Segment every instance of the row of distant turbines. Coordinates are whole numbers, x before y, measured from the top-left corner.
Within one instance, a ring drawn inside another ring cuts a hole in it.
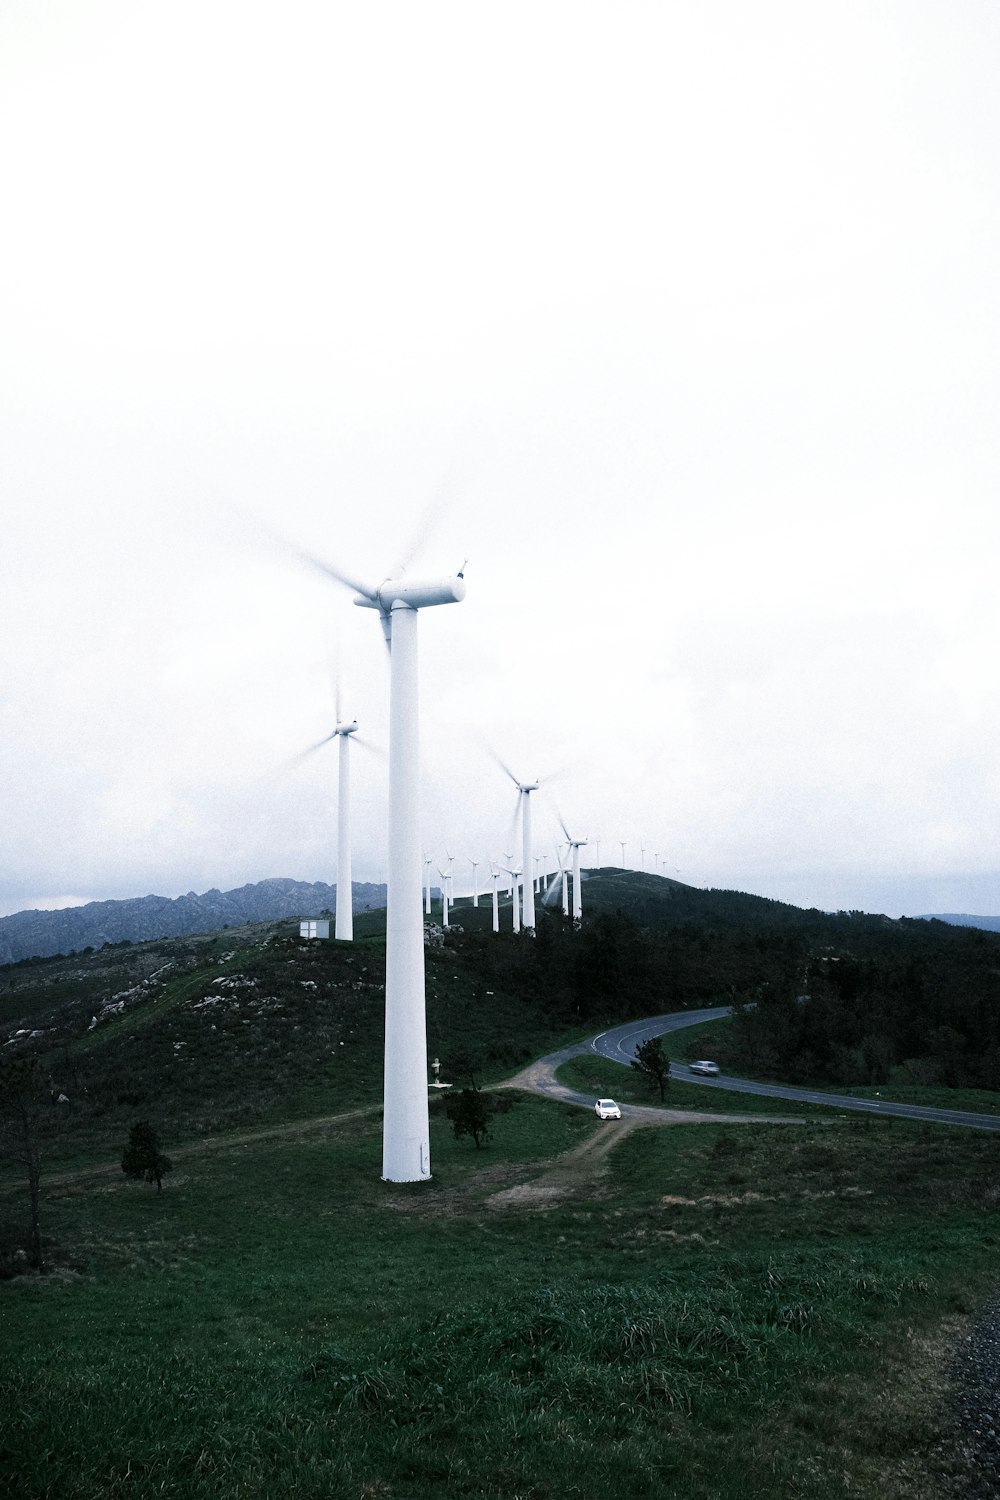
[[[431,1176],[429,1136],[424,954],[424,856],[421,846],[419,792],[419,733],[418,612],[424,608],[459,602],[465,597],[464,574],[425,581],[405,580],[402,566],[375,589],[312,557],[307,560],[354,594],[354,604],[376,611],[389,652],[389,755],[383,1148],[382,1179],[395,1182],[426,1180]],[[344,940],[353,937],[350,826],[350,740],[357,737],[357,721],[342,721],[338,701],[336,728],[322,743],[339,740],[339,794],[336,938]],[[515,905],[520,888],[519,923],[530,930],[535,927],[531,798],[540,783],[521,781],[504,767],[517,788],[522,837],[522,866],[508,868]],[[573,874],[573,917],[580,918],[580,850],[588,840],[573,838],[562,823]],[[568,870],[559,866],[564,896]]]
[[[477,875],[480,864],[488,864],[492,886],[493,932],[500,932],[500,884],[511,898],[512,926],[514,932],[534,928],[534,896],[540,896],[544,904],[552,905],[561,892],[563,915],[570,916],[569,866],[563,857],[564,848],[568,858],[574,850],[572,917],[578,921],[582,917],[581,872],[579,865],[579,850],[587,841],[570,842],[556,849],[557,872],[549,879],[546,856],[524,857],[528,867],[533,862],[535,872],[526,884],[523,866],[514,865],[514,854],[505,851],[506,865],[497,860],[479,861],[467,856],[464,861],[472,866],[472,907],[478,908],[480,894]],[[450,912],[454,905],[453,886],[453,866],[455,856],[448,854],[446,866],[434,865],[440,878],[440,908],[442,925],[448,928]],[[424,910],[427,917],[432,916],[431,856],[425,856]]]

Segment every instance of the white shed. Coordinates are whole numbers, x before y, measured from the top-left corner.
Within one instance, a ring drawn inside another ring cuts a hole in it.
[[[330,923],[328,919],[305,919],[300,921],[300,937],[307,939],[329,939],[330,931]]]

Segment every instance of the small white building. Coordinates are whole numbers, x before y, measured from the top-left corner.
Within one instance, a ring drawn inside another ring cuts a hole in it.
[[[300,937],[306,939],[329,939],[330,933],[330,923],[328,919],[305,919],[300,921]]]

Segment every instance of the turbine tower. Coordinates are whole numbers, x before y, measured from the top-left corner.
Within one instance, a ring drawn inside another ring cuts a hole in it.
[[[491,875],[493,883],[492,902],[493,930],[495,933],[499,933],[499,906],[498,885],[500,873],[499,869],[494,866],[491,869]]]
[[[335,739],[339,740],[338,769],[338,816],[335,938],[344,941],[353,941],[353,897],[350,817],[350,737],[357,734],[358,724],[356,720],[346,723],[341,720],[339,680],[336,689],[336,725],[334,731],[302,753],[298,759],[307,757]]]
[[[517,934],[521,929],[522,922],[520,908],[519,876],[521,872],[515,868],[506,871],[511,876],[512,912],[512,931]],[[525,883],[521,881],[521,891],[525,890]]]
[[[337,724],[334,734],[339,740],[338,770],[338,846],[335,933],[336,940],[353,941],[353,894],[350,826],[350,736],[357,733],[358,725],[355,719],[349,724]]]
[[[441,882],[442,912],[442,927],[446,929],[449,927],[449,908],[450,902],[448,874],[439,867],[437,867]]]
[[[534,886],[532,877],[533,865],[532,829],[530,794],[539,789],[539,782],[522,783],[506,765],[496,757],[501,767],[514,783],[518,791],[518,804],[521,812],[522,832],[522,857],[521,868],[523,872],[522,889],[523,901],[522,924],[526,930],[533,932],[535,927]]]
[[[573,892],[572,915],[574,921],[581,921],[582,915],[580,849],[588,844],[588,839],[577,840],[572,838],[560,813],[559,821],[566,839],[573,862]]]
[[[480,860],[474,860],[470,857],[466,855],[466,860],[472,866],[473,886],[472,904],[474,908],[478,908],[478,888],[477,871]]]
[[[326,564],[310,558],[322,571],[355,592],[355,604],[377,611],[390,652],[389,861],[387,885],[383,1150],[382,1178],[396,1183],[424,1180],[431,1176],[429,1129],[419,794],[419,735],[418,614],[421,609],[462,601],[466,593],[463,575],[424,581],[388,578],[374,589]]]

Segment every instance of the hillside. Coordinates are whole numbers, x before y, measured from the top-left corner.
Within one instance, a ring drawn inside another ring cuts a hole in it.
[[[548,909],[540,912],[536,940],[512,934],[509,898],[503,900],[500,935],[492,934],[492,901],[457,901],[451,931],[427,949],[428,1048],[457,1076],[471,1057],[485,1077],[497,1078],[563,1040],[633,1017],[701,1005],[753,1001],[757,1037],[766,1023],[796,1046],[791,1053],[770,1034],[761,1055],[776,1059],[774,1077],[828,1079],[832,1082],[877,1082],[898,1064],[922,1057],[947,1057],[946,1083],[992,1063],[1000,937],[935,922],[807,911],[737,892],[702,891],[650,875],[603,868],[586,881],[582,929]],[[65,1093],[76,1139],[116,1139],[128,1120],[147,1113],[182,1136],[378,1101],[381,1093],[385,913],[380,909],[357,915],[354,944],[301,942],[293,919],[235,925],[213,934],[106,942],[92,951],[29,959],[0,968],[0,1057],[39,1056],[54,1096]],[[329,889],[275,881],[280,899],[294,902]],[[795,999],[809,988],[815,1003],[803,1008]]]
[[[308,883],[285,879],[271,879],[223,892],[217,889],[170,898],[153,895],[132,899],[101,901],[55,911],[26,910],[0,919],[0,964],[13,963],[25,958],[69,953],[125,940],[133,942],[217,931],[233,926],[288,917],[309,916],[336,909],[336,887],[320,882]],[[357,883],[353,884],[353,910],[358,912],[385,905],[385,885]]]

